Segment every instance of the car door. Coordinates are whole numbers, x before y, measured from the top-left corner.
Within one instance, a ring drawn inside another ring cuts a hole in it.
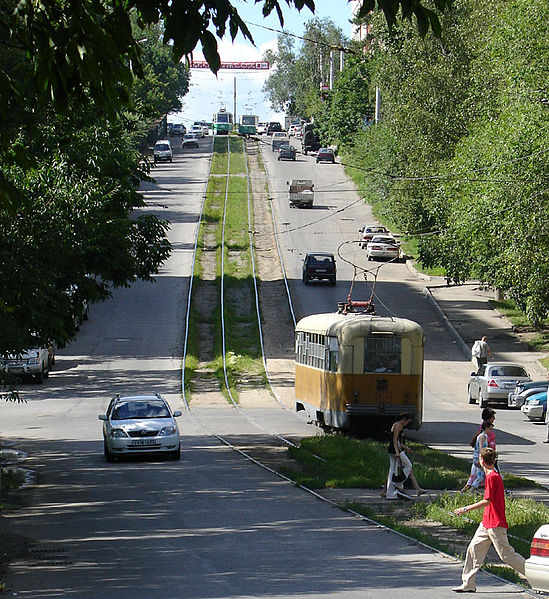
[[[482,365],[474,376],[472,377],[470,385],[471,395],[473,398],[478,400],[480,393],[486,370],[486,365]]]

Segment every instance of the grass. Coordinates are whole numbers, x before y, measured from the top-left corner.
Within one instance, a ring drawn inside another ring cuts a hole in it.
[[[298,448],[290,448],[289,453],[298,463],[298,469],[287,469],[283,472],[295,481],[311,488],[380,488],[386,480],[388,466],[387,447],[388,442],[370,439],[357,439],[335,435],[304,438]],[[411,456],[414,466],[414,473],[420,486],[429,489],[449,489],[456,490],[462,487],[470,473],[471,463],[467,460],[448,455],[424,445],[408,441],[407,445],[413,449]],[[534,481],[510,474],[505,474],[505,484],[507,489],[531,488],[538,486]],[[324,461],[317,460],[314,455],[322,457]]]
[[[528,320],[523,312],[519,310],[513,300],[508,299],[499,301],[494,300],[490,300],[491,305],[502,314],[521,332],[537,332],[535,336],[527,340],[527,344],[535,351],[545,351],[549,352],[549,319],[543,322],[543,329],[536,329]],[[549,356],[541,360],[545,367],[549,369]]]

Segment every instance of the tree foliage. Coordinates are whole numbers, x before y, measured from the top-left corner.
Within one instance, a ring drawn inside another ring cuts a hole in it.
[[[441,37],[419,37],[412,27],[400,23],[390,34],[382,18],[371,17],[372,35],[370,42],[372,83],[382,91],[382,121],[345,142],[350,161],[361,167],[366,196],[404,230],[419,236],[419,257],[425,266],[445,268],[448,279],[458,283],[472,276],[505,291],[524,310],[532,322],[539,324],[549,311],[549,168],[549,109],[541,102],[549,77],[549,51],[545,42],[549,5],[543,0],[518,0],[510,4],[495,0],[459,0],[444,18]]]

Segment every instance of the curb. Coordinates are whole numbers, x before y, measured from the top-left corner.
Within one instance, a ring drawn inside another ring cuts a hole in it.
[[[429,287],[424,287],[423,293],[431,304],[438,317],[450,333],[454,339],[465,358],[469,362],[471,359],[471,350],[457,331],[448,318],[433,296]]]
[[[420,273],[414,266],[412,260],[408,259],[406,259],[406,265],[410,272],[417,278],[426,281],[430,281],[432,280],[430,276],[423,273]]]

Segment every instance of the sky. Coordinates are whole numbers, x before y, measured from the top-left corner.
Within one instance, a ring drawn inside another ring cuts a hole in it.
[[[183,97],[183,111],[169,115],[169,122],[181,122],[187,125],[197,120],[211,121],[213,114],[223,107],[234,113],[234,81],[236,76],[237,104],[237,116],[243,114],[257,114],[261,121],[277,120],[283,123],[283,114],[275,113],[265,99],[261,88],[270,71],[249,71],[219,70],[217,76],[206,69],[191,69],[191,77],[189,93]],[[275,11],[265,19],[261,12],[262,2],[256,6],[253,0],[233,0],[233,4],[237,9],[242,19],[246,22],[255,41],[255,47],[239,33],[233,44],[229,34],[222,40],[218,40],[218,50],[222,61],[256,61],[261,59],[266,49],[276,50],[276,40],[278,33],[266,30],[252,25],[253,23],[280,30],[281,26]],[[349,38],[351,33],[351,7],[346,0],[315,0],[316,9],[314,16],[307,7],[300,12],[294,8],[290,9],[283,0],[280,0],[284,16],[284,30],[301,36],[304,31],[304,24],[315,16],[319,18],[330,18]],[[203,60],[201,49],[199,45],[192,56],[196,60]]]

